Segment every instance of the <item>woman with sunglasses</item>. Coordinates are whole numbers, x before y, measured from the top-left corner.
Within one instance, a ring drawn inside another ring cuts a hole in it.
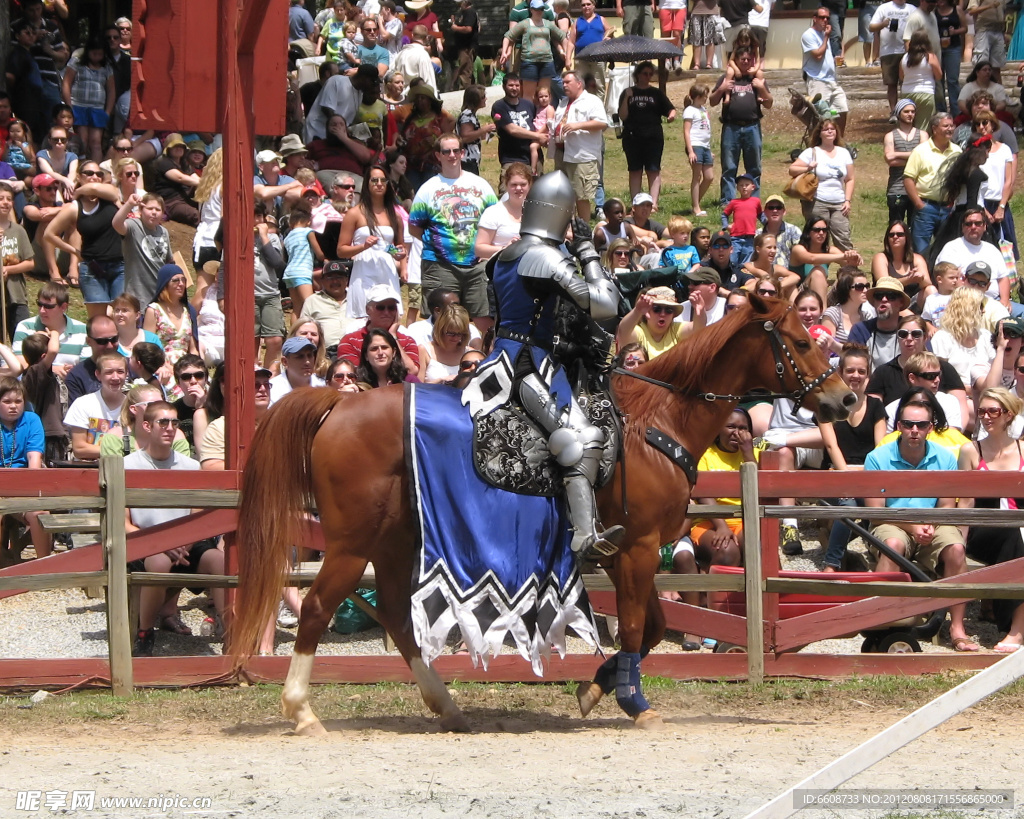
[[[925,323],[919,316],[909,315],[901,318],[896,333],[899,352],[897,356],[884,364],[875,366],[868,387],[868,393],[879,398],[887,405],[900,399],[911,386],[907,377],[907,369],[911,357],[924,351],[927,338]],[[939,379],[933,390],[947,392],[957,400],[961,408],[961,418],[969,418],[967,394],[964,384],[954,367],[944,360],[939,359]]]
[[[856,324],[874,317],[876,313],[866,297],[869,286],[866,275],[856,268],[841,268],[838,274],[834,290],[834,304],[826,309],[822,315],[820,323],[828,329],[840,349],[846,343],[851,329]]]
[[[112,174],[113,185],[117,188],[119,194],[120,202],[125,202],[131,195],[143,196],[147,193],[142,184],[142,173],[141,166],[136,160],[129,157],[125,157],[117,160],[113,163]]]
[[[613,273],[633,271],[637,269],[634,259],[633,246],[627,239],[616,239],[611,242],[602,258],[602,263],[605,268]]]
[[[176,264],[166,264],[158,270],[156,298],[146,307],[143,324],[144,329],[158,336],[164,349],[167,362],[172,366],[185,354],[199,355],[196,312],[187,300],[187,283],[185,273]],[[174,401],[181,397],[181,390],[177,386],[170,392]]]
[[[356,367],[346,359],[338,358],[330,364],[325,378],[327,386],[339,392],[360,392],[357,381]]]
[[[683,305],[678,302],[675,292],[668,286],[644,289],[637,298],[634,306],[621,321],[616,333],[618,347],[623,348],[630,343],[639,343],[651,360],[673,347],[694,330],[698,320],[701,327],[705,326],[706,316],[702,311],[694,322],[676,322],[675,318],[683,312]],[[700,294],[694,293],[690,299],[695,302],[700,302]]]
[[[990,341],[990,334],[984,323],[983,304],[986,297],[979,289],[968,286],[961,286],[954,291],[946,308],[939,319],[937,332],[931,338],[932,351],[953,366],[966,387],[969,396],[974,395],[974,384],[988,374],[995,352]]]
[[[985,434],[984,438],[963,445],[958,456],[959,469],[965,471],[1005,471],[1018,474],[1024,471],[1024,455],[1020,441],[1013,436],[1014,425],[1024,409],[1024,401],[1003,387],[985,389],[979,397],[978,422]],[[1024,557],[1024,542],[1019,528],[971,526],[965,544],[968,555],[981,563],[992,565]],[[996,653],[1005,654],[1016,652],[1024,645],[1024,606],[1020,600],[994,600],[991,612],[999,628],[1008,634],[992,648]],[[1024,498],[975,498],[965,497],[957,500],[957,508],[1024,509]],[[1016,480],[1011,474],[1007,479]]]
[[[366,294],[373,285],[387,284],[397,292],[408,277],[406,265],[410,240],[407,236],[394,189],[389,182],[386,170],[381,165],[373,165],[364,174],[364,193],[358,205],[347,212],[343,220],[337,248],[337,258],[354,260],[347,295],[348,318],[366,317]]]
[[[89,317],[105,314],[112,299],[124,291],[124,258],[121,237],[114,228],[113,221],[118,212],[116,189],[102,183],[103,175],[98,163],[88,159],[79,167],[78,184],[74,194],[75,199],[58,214],[47,227],[43,240],[81,261],[69,269],[68,278],[71,285],[81,287],[82,295]],[[77,248],[67,240],[76,229],[81,238],[81,249]]]
[[[777,257],[777,240],[775,235],[768,233],[762,233],[755,236],[751,260],[743,264],[742,270],[754,277],[743,285],[747,289],[756,290],[756,281],[766,278],[774,280],[777,291],[770,295],[774,297],[787,298],[791,297],[800,283],[800,276],[775,262]]]
[[[427,344],[420,347],[420,361],[419,380],[425,383],[451,383],[459,373],[459,367],[464,355],[468,350],[470,317],[465,308],[457,304],[450,304],[445,306],[435,320],[431,338]]]
[[[922,304],[925,298],[934,291],[924,257],[913,251],[913,243],[910,229],[904,221],[894,220],[889,223],[883,241],[883,250],[875,254],[872,260],[872,276],[874,283],[884,277],[896,278],[901,282],[907,295]]]
[[[1006,239],[1011,242],[1015,259],[1020,259],[1012,213],[1009,203],[1014,195],[1016,160],[1009,146],[999,140],[999,121],[991,111],[980,111],[973,118],[974,129],[979,135],[977,142],[987,144],[988,152],[981,168],[985,175],[979,195],[989,217],[994,237],[998,240]]]
[[[48,142],[49,147],[38,152],[36,162],[40,174],[48,174],[60,184],[63,197],[68,200],[73,192],[78,171],[79,157],[68,149],[69,135],[63,127],[55,126],[50,129]]]
[[[799,240],[791,250],[789,270],[797,274],[801,280],[801,286],[813,289],[826,301],[828,288],[827,271],[829,264],[860,266],[862,260],[860,254],[853,250],[831,249],[829,243],[829,222],[823,217],[812,217],[807,222]]]

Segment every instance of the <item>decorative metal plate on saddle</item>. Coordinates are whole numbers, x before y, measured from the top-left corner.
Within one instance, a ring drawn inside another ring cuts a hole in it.
[[[490,485],[514,493],[534,496],[557,497],[563,494],[562,471],[548,447],[547,436],[527,414],[514,398],[512,365],[504,354],[482,366],[464,395],[464,403],[468,403],[473,420],[473,460],[476,473]],[[576,400],[591,422],[605,432],[605,444],[600,466],[598,486],[606,484],[613,473],[620,440],[620,422],[609,393],[602,391],[578,395]],[[541,366],[540,376],[549,384],[551,371]]]

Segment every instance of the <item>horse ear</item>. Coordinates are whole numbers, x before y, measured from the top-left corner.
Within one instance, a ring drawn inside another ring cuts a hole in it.
[[[770,308],[765,298],[759,295],[754,291],[749,291],[749,301],[755,314],[762,314],[768,312]]]

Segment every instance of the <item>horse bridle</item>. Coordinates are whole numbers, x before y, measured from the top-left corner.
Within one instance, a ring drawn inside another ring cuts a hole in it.
[[[763,322],[763,328],[769,335],[776,371],[780,384],[784,384],[785,366],[784,359],[788,361],[800,385],[800,389],[787,392],[758,392],[741,395],[704,392],[692,393],[696,397],[710,402],[717,401],[737,401],[789,399],[794,402],[793,412],[798,411],[808,394],[825,382],[838,368],[832,364],[821,374],[810,381],[801,371],[789,347],[779,330],[779,324],[771,320]],[[683,394],[690,394],[674,385],[623,368],[614,368],[613,373],[631,377]],[[787,309],[787,314],[793,309],[791,304]]]

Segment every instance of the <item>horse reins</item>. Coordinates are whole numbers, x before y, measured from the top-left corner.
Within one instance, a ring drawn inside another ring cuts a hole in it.
[[[785,365],[783,357],[788,361],[802,388],[787,392],[758,392],[739,395],[704,392],[691,393],[675,385],[621,367],[613,368],[613,374],[629,376],[683,395],[692,395],[710,402],[719,401],[737,401],[789,399],[794,402],[793,412],[798,411],[808,394],[825,382],[838,368],[832,364],[821,374],[811,380],[807,379],[800,369],[776,322],[769,320],[764,322],[763,329],[769,334],[776,371],[780,384],[784,385]],[[786,312],[792,311],[792,306],[788,306]]]

